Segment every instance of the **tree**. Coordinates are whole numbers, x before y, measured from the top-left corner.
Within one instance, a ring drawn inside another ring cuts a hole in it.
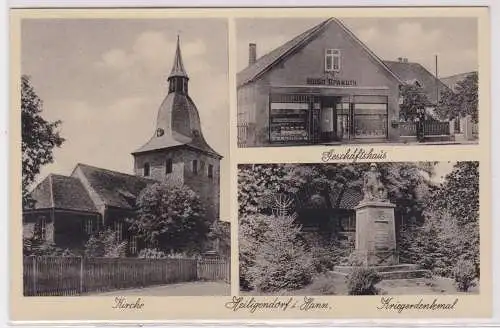
[[[299,238],[301,231],[301,227],[295,223],[294,216],[289,215],[280,217],[271,217],[267,224],[267,228],[263,236],[262,242],[257,250],[254,263],[248,269],[247,276],[252,287],[260,291],[274,291],[298,289],[308,284],[312,281],[313,267],[312,258]]]
[[[208,235],[208,239],[215,243],[217,243],[218,247],[217,251],[223,256],[229,257],[231,252],[231,248],[230,227],[229,222],[222,222],[216,219],[210,227]]]
[[[471,115],[472,120],[476,123],[478,122],[478,75],[476,71],[474,73],[467,75],[463,80],[459,81],[453,90],[447,90],[441,94],[440,101],[437,110],[439,116],[444,119],[452,119],[466,116],[467,115]]]
[[[181,252],[185,251],[190,252],[197,252],[201,251],[209,230],[209,223],[205,217],[205,210],[198,195],[185,185],[172,185],[163,182],[150,185],[143,190],[140,194],[137,201],[137,218],[129,221],[131,225],[129,230],[135,233],[140,239],[157,245],[160,250],[168,252]]]
[[[31,207],[34,201],[30,199],[28,190],[41,170],[42,166],[53,162],[53,151],[54,147],[60,147],[64,141],[57,129],[60,125],[61,121],[50,122],[46,120],[41,116],[42,110],[42,101],[37,95],[28,76],[23,75],[21,79],[21,113],[22,135],[22,185],[23,207]]]
[[[400,106],[400,118],[404,121],[412,121],[418,116],[419,112],[424,111],[427,106],[429,106],[430,102],[425,93],[423,89],[419,86],[415,84],[409,84],[401,86],[401,94],[404,102]]]
[[[446,177],[441,185],[433,190],[432,195],[428,199],[424,213],[424,223],[408,229],[403,236],[403,258],[411,262],[419,264],[437,274],[449,277],[453,276],[453,269],[460,258],[468,258],[475,268],[476,277],[480,276],[479,245],[479,183],[478,162],[458,162]]]

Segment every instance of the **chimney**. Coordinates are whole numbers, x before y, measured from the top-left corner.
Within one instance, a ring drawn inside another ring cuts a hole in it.
[[[403,62],[406,63],[408,63],[408,58],[403,58]]]
[[[403,60],[403,58],[402,57],[398,57],[398,62],[402,62]]]
[[[257,58],[256,44],[254,43],[250,43],[249,46],[249,66],[255,63]]]

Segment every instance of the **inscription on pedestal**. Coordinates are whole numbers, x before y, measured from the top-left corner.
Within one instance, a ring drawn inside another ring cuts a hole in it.
[[[389,228],[389,221],[387,220],[376,220],[375,223],[375,227],[374,246],[375,250],[378,250],[385,251],[390,249],[389,244],[390,246],[391,238]]]

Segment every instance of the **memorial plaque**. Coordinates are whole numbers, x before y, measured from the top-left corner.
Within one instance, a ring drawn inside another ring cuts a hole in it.
[[[389,221],[387,220],[376,220],[375,223],[375,227],[374,246],[375,250],[389,250],[389,246],[391,242],[391,239],[389,225]]]

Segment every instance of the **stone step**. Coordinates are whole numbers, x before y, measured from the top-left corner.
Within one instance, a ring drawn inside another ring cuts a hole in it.
[[[414,269],[406,267],[406,271],[404,267],[402,269],[400,266],[400,270],[377,271],[379,274],[382,280],[404,279],[428,278],[432,277],[432,273],[428,270],[418,269]],[[343,271],[338,271],[336,267],[334,271],[330,273],[335,276],[347,277],[353,267],[342,267]]]
[[[406,270],[404,271],[396,271],[380,272],[379,274],[382,279],[382,280],[403,279],[429,278],[432,276],[431,272],[428,270]]]
[[[369,267],[374,269],[378,272],[382,272],[403,271],[411,271],[418,270],[419,266],[415,264],[397,264],[399,265],[383,266],[375,266]],[[334,270],[335,271],[348,274],[352,269],[354,267],[350,266],[336,266],[335,265]]]

